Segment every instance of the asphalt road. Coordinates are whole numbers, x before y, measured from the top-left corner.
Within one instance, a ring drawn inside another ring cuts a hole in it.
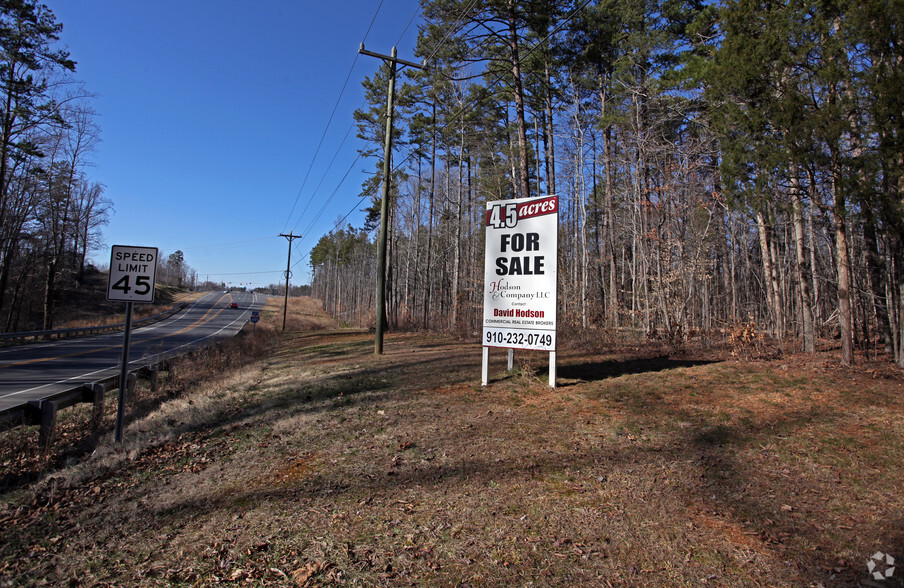
[[[123,332],[0,349],[0,412],[85,384],[119,374],[122,358]],[[259,310],[265,302],[265,296],[253,293],[220,291],[208,294],[173,316],[150,325],[132,330],[129,355],[130,367],[134,369],[154,362],[155,356],[165,353],[186,351],[209,344],[212,339],[236,335],[249,320],[252,310]],[[232,301],[238,304],[238,309],[229,308]]]

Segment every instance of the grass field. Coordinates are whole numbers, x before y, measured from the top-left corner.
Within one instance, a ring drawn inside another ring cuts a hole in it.
[[[835,354],[741,362],[712,351],[675,354],[654,347],[568,348],[559,351],[559,388],[546,387],[546,354],[518,352],[515,371],[506,373],[504,352],[493,353],[490,386],[480,387],[480,345],[432,335],[390,334],[382,358],[372,355],[372,334],[323,328],[312,308],[299,309],[292,331],[278,341],[273,331],[256,346],[256,359],[238,359],[227,351],[185,366],[161,398],[147,398],[130,421],[122,448],[112,444],[109,431],[86,435],[78,410],[65,414],[61,446],[45,456],[29,448],[33,430],[21,429],[0,437],[0,467],[8,488],[0,497],[0,585],[157,586],[258,585],[283,586],[423,585],[444,586],[870,586],[867,562],[876,551],[904,558],[902,373],[890,363],[876,359],[849,370],[835,367]],[[282,317],[273,309],[255,329],[263,332]],[[883,586],[901,585],[898,571]]]

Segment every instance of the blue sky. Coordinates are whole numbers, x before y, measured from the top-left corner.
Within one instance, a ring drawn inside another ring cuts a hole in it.
[[[293,242],[293,284],[309,283],[309,250],[342,217],[354,210],[345,222],[361,226],[360,186],[366,174],[375,169],[375,161],[360,160],[352,166],[361,142],[354,136],[352,112],[363,104],[362,80],[377,70],[380,60],[356,54],[362,40],[371,51],[387,54],[397,44],[400,58],[412,60],[419,17],[417,0],[263,1],[215,0],[43,0],[64,26],[60,43],[78,63],[75,77],[97,96],[93,103],[103,135],[87,175],[106,186],[105,194],[116,208],[109,225],[103,229],[104,248],[94,254],[95,263],[108,264],[111,245],[155,246],[165,255],[180,249],[201,278],[254,287],[282,281],[289,242],[280,233],[304,234]],[[335,106],[335,114],[315,160],[314,155]],[[315,222],[315,217],[335,190],[335,194]],[[347,77],[348,85],[336,104]]]

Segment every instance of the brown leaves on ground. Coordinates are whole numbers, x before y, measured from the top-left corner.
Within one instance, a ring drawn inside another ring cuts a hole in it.
[[[317,576],[322,575],[334,566],[328,562],[324,563],[320,562],[309,562],[302,568],[296,570],[291,574],[296,586],[303,587],[312,585]]]
[[[433,336],[391,335],[383,357],[372,356],[372,338],[363,332],[290,333],[277,353],[140,419],[125,434],[134,441],[116,463],[92,457],[33,486],[4,496],[0,508],[0,581],[17,585],[60,584],[76,577],[81,585],[253,585],[270,586],[411,585],[844,586],[866,579],[866,562],[875,551],[894,552],[901,544],[904,415],[901,372],[887,361],[869,360],[856,369],[836,369],[831,357],[786,355],[777,361],[739,362],[701,354],[676,357],[654,348],[617,352],[560,350],[559,389],[546,387],[546,354],[516,353],[517,372],[506,374],[504,352],[491,354],[491,386],[480,388],[480,347]],[[160,430],[159,438],[136,436],[135,431]]]

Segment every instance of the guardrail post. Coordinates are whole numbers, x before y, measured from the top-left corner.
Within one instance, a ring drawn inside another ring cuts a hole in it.
[[[101,383],[96,383],[92,386],[93,396],[93,405],[92,424],[95,429],[100,427],[103,419],[103,414],[106,386]]]
[[[50,400],[41,402],[41,415],[39,435],[39,444],[44,450],[48,450],[53,442],[57,418],[57,406],[55,401]]]
[[[159,368],[159,364],[155,364],[151,366],[150,365],[149,370],[150,390],[152,394],[157,392],[158,384]]]
[[[134,372],[130,372],[127,377],[127,393],[129,400],[135,400],[135,393],[137,382],[137,374]]]

